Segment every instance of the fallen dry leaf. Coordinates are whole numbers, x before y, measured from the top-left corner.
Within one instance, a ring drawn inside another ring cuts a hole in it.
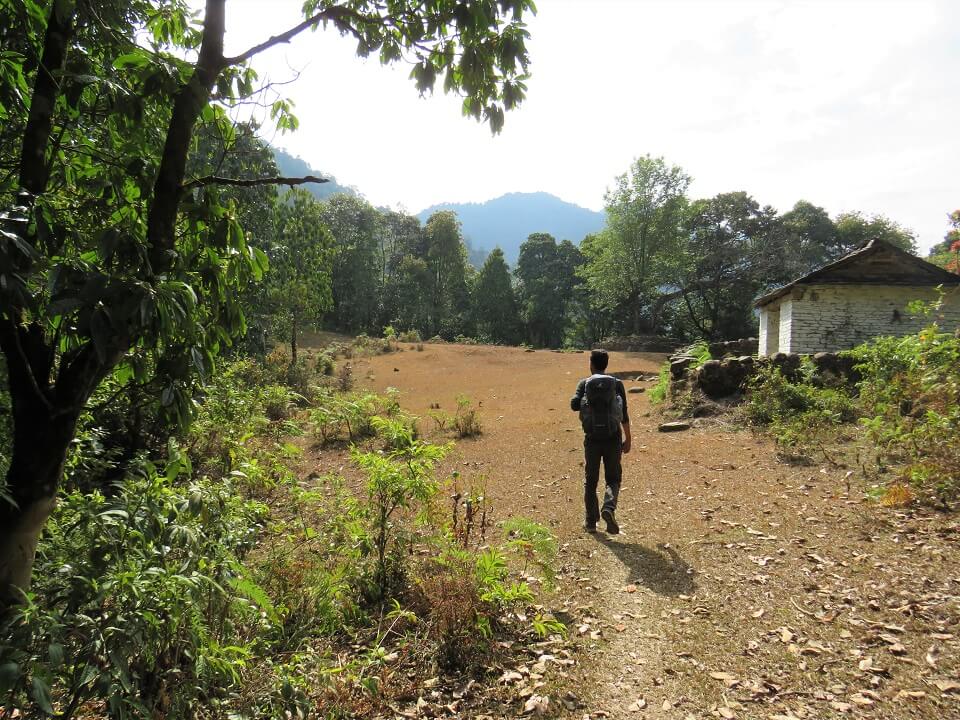
[[[922,691],[901,690],[896,694],[896,699],[905,698],[914,699],[918,699],[922,698],[926,696],[926,692]]]
[[[941,691],[946,694],[951,693],[956,693],[960,692],[960,683],[950,680],[937,680],[932,683]]]
[[[724,672],[710,672],[710,677],[723,682],[728,687],[732,687],[736,685],[740,682],[737,677],[730,673]]]
[[[524,703],[524,713],[545,714],[549,709],[550,701],[548,696],[542,696],[534,694]]]

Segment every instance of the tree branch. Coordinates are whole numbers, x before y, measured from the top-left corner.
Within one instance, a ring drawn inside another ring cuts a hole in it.
[[[49,174],[47,155],[53,124],[53,117],[57,98],[60,92],[60,75],[65,63],[70,39],[73,34],[74,10],[68,10],[67,3],[55,2],[49,13],[40,64],[36,76],[26,125],[23,134],[23,143],[20,158],[20,187],[37,196],[45,191]]]
[[[159,167],[157,173],[147,221],[147,233],[151,270],[158,275],[170,266],[175,243],[175,228],[188,151],[195,124],[203,109],[208,103],[216,80],[224,68],[223,45],[225,30],[225,0],[206,0],[202,39],[198,60],[188,81],[182,85],[176,94]]]
[[[297,25],[284,32],[274,36],[236,56],[225,58],[224,62],[227,67],[243,63],[252,57],[276,45],[289,42],[302,32],[313,27],[326,20],[341,21],[346,17],[350,17],[358,21],[366,21],[370,19],[355,11],[344,7],[330,7],[306,19]]]
[[[0,344],[7,360],[10,386],[26,384],[33,393],[38,401],[49,411],[53,412],[53,405],[50,398],[41,386],[34,371],[34,366],[23,347],[21,335],[25,330],[8,318],[2,317],[0,321]]]
[[[279,185],[294,186],[309,183],[328,183],[330,179],[310,175],[302,177],[272,177],[245,179],[239,178],[232,178],[213,175],[209,175],[190,181],[182,186],[183,190],[188,190],[208,185],[225,185],[241,187],[252,187],[264,185]]]

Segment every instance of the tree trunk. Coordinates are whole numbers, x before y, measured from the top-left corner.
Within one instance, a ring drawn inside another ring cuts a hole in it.
[[[298,330],[296,313],[293,313],[291,320],[291,366],[295,366],[297,362],[297,354],[298,350],[297,341]]]
[[[46,521],[53,510],[67,452],[74,435],[78,414],[73,412],[54,413],[11,383],[11,394],[14,407],[15,426],[12,459],[7,474],[7,491],[14,502],[0,501],[0,608],[22,601],[22,594],[29,590],[36,548]]]

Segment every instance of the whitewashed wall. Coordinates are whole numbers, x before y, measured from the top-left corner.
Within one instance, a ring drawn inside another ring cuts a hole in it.
[[[914,316],[907,312],[906,305],[915,300],[931,301],[937,297],[933,287],[853,285],[810,285],[795,287],[791,295],[784,297],[780,305],[779,351],[806,353],[847,349],[877,336],[901,336],[914,333],[931,322],[929,318]],[[940,325],[945,330],[952,331],[960,327],[960,289],[948,290],[941,316]]]
[[[791,297],[788,295],[782,299],[780,306],[780,317],[778,343],[779,352],[792,352],[791,347],[792,318],[793,304]]]
[[[775,354],[779,348],[780,316],[779,304],[771,304],[760,309],[760,318],[758,350],[758,354],[762,356],[767,356]]]

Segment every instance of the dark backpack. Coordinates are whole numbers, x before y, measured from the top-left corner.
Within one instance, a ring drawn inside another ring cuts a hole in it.
[[[586,380],[583,397],[581,398],[580,417],[584,433],[589,437],[595,439],[610,439],[619,436],[621,423],[623,416],[623,406],[621,397],[616,392],[617,379],[611,376],[600,374],[594,374]]]

